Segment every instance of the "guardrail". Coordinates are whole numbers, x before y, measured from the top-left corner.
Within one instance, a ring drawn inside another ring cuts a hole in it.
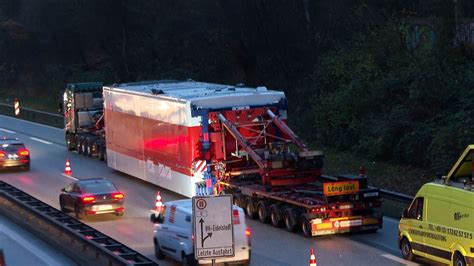
[[[22,107],[20,109],[20,115],[15,117],[13,105],[5,104],[0,102],[0,114],[34,122],[35,122],[51,126],[60,128],[64,127],[63,116],[60,115],[36,110]]]
[[[141,254],[89,226],[18,189],[1,180],[0,182],[0,212],[29,230],[42,237],[45,241],[61,250],[77,263],[81,265],[157,265],[157,264]]]
[[[385,200],[385,204],[390,207],[384,207],[384,213],[392,217],[399,218],[404,209],[411,203],[412,197],[402,194],[383,189],[380,189],[380,194]],[[18,118],[49,125],[54,127],[63,128],[63,118],[61,115],[25,108],[21,108],[20,116],[16,118]],[[13,105],[1,104],[0,102],[0,114],[4,114],[10,116],[15,117],[14,112]],[[334,177],[324,176],[326,178],[330,180],[335,180]]]

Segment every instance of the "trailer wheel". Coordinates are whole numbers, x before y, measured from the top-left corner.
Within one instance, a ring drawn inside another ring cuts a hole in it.
[[[309,218],[307,214],[306,213],[301,215],[301,229],[304,236],[310,238],[308,237],[312,237],[311,223]]]
[[[246,204],[247,216],[248,214],[249,218],[254,219],[256,218],[256,209],[254,199],[253,201],[252,197],[248,197],[246,200]]]
[[[298,229],[296,225],[297,225],[296,217],[295,214],[295,210],[292,208],[287,208],[284,212],[284,220],[286,229],[290,232],[294,232]]]
[[[263,223],[267,223],[269,220],[268,210],[267,203],[263,200],[262,200],[258,202],[257,207],[258,216],[259,220]]]
[[[282,223],[281,213],[279,205],[275,204],[274,204],[270,206],[270,218],[271,222],[274,227],[279,227],[283,224]]]
[[[85,156],[89,156],[88,153],[88,147],[89,145],[87,139],[83,139],[83,141],[81,141],[82,146],[81,144],[82,154]]]
[[[103,159],[106,163],[107,161],[107,152],[105,147],[103,147],[104,155],[103,154]]]
[[[245,197],[241,194],[237,194],[233,196],[233,198],[234,204],[240,207],[245,211],[243,212],[246,212]]]

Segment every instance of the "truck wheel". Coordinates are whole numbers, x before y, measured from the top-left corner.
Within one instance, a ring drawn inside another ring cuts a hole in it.
[[[82,143],[81,138],[77,137],[76,138],[76,149],[78,153],[78,154],[82,154]]]
[[[88,157],[92,157],[93,151],[93,143],[89,142],[87,142],[87,146],[86,147],[87,151],[87,155]]]
[[[68,151],[70,151],[74,150],[75,146],[75,143],[73,141],[73,135],[69,133],[67,133],[66,136],[66,144]]]
[[[282,224],[282,220],[280,212],[280,207],[276,204],[274,204],[270,206],[270,218],[271,222],[274,227],[280,227]]]
[[[160,260],[164,259],[165,257],[165,256],[159,245],[159,243],[156,239],[155,237],[154,240],[154,245],[155,257]]]
[[[88,148],[87,148],[89,144],[88,145],[88,141],[84,139],[85,140],[81,141],[81,147],[82,153],[84,156],[88,156]]]
[[[466,266],[466,262],[463,256],[458,252],[456,252],[454,256],[453,265],[456,266]]]
[[[107,162],[107,152],[105,146],[103,149],[104,153],[103,157],[103,161]]]
[[[267,223],[269,220],[268,210],[266,202],[262,200],[263,201],[259,201],[257,207],[258,216],[259,220],[263,223]]]
[[[295,232],[297,229],[297,224],[295,215],[294,210],[293,208],[289,208],[284,211],[284,220],[287,231],[291,232]]]
[[[301,229],[304,236],[310,238],[308,237],[312,237],[311,223],[309,217],[308,219],[308,215],[304,214],[301,217]]]
[[[248,214],[249,218],[254,219],[256,218],[256,209],[254,199],[253,201],[252,197],[248,197],[246,200],[246,204],[247,216]]]
[[[403,258],[407,260],[412,261],[414,258],[415,257],[412,251],[411,245],[410,244],[407,238],[403,238],[401,245],[401,249]]]

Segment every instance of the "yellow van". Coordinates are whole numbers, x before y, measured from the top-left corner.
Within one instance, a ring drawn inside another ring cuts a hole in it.
[[[447,175],[434,182],[423,185],[417,193],[409,208],[405,210],[399,224],[399,230],[398,241],[403,257],[408,260],[412,260],[417,256],[424,257],[432,260],[457,266],[474,265],[474,162],[473,157],[474,145],[469,145]]]

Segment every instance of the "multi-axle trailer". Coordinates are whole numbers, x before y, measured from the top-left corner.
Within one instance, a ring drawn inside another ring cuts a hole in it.
[[[230,193],[234,195],[234,202],[245,209],[248,216],[278,226],[284,225],[289,232],[301,229],[305,236],[309,236],[356,231],[375,231],[382,227],[381,200],[377,189],[368,188],[365,172],[355,176],[348,175],[329,178],[320,175],[325,160],[322,152],[310,150],[304,143],[287,125],[287,101],[283,92],[270,90],[264,87],[253,88],[189,81],[150,81],[104,86],[100,83],[84,83],[68,84],[64,96],[63,106],[67,148],[88,156],[96,156],[102,160],[106,160],[109,167],[186,196]]]

